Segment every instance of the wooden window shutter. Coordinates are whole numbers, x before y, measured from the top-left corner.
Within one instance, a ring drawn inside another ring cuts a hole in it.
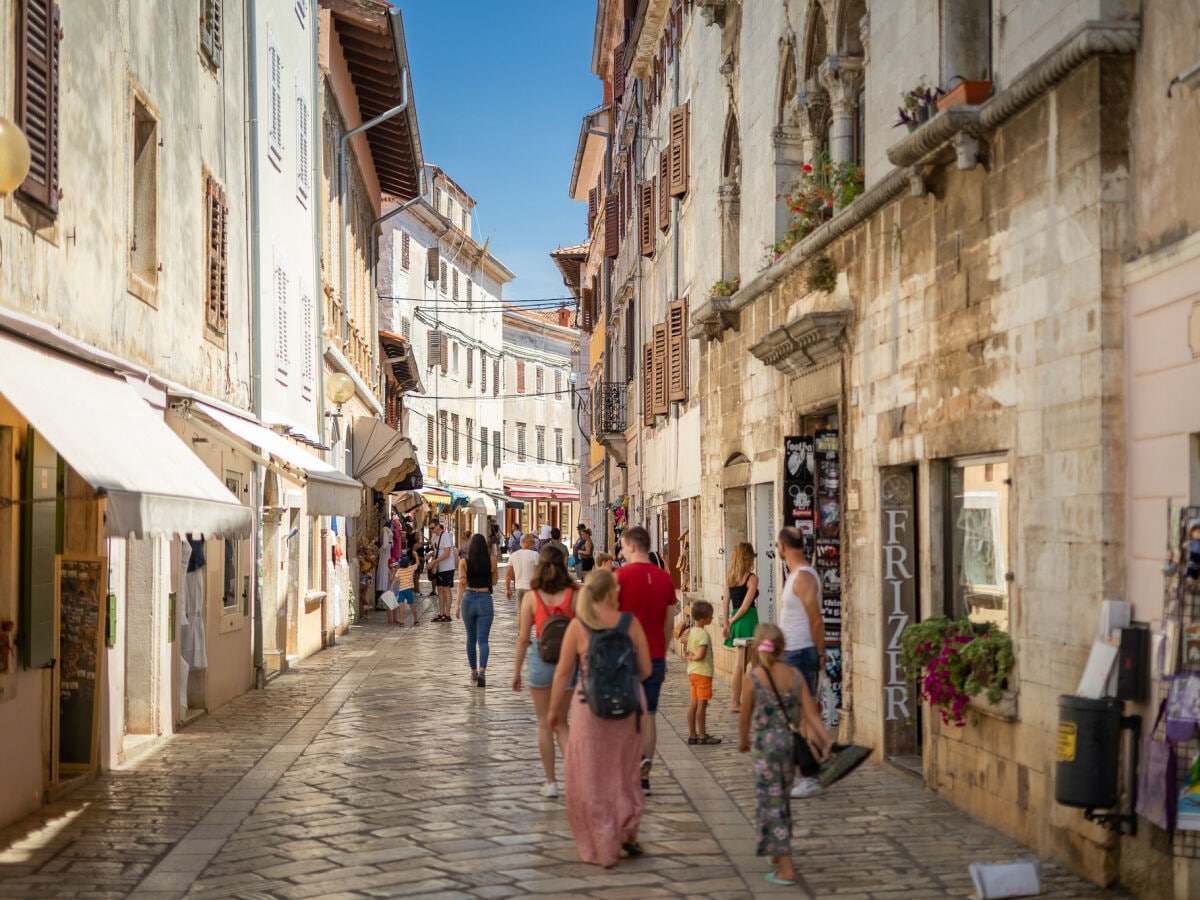
[[[613,59],[613,71],[612,75],[614,100],[619,101],[623,97],[625,89],[625,64],[624,60],[625,50],[625,46],[623,43],[614,50]]]
[[[441,333],[432,330],[427,333],[427,364],[430,369],[441,364],[442,360],[441,345]]]
[[[669,131],[670,145],[670,176],[669,195],[680,198],[686,194],[688,187],[688,156],[689,104],[685,103],[672,109],[670,115]]]
[[[499,358],[493,360],[493,396],[499,396],[501,378],[500,380]]]
[[[207,251],[207,295],[206,322],[209,328],[220,334],[224,334],[228,319],[227,250],[227,205],[223,190],[211,175],[206,175]]]
[[[687,328],[687,299],[685,298],[669,305],[667,322],[668,336],[668,398],[670,402],[687,400],[688,361],[687,354],[688,347]]]
[[[598,189],[594,187],[589,189],[588,196],[588,207],[587,230],[590,237],[593,230],[598,211]]]
[[[410,236],[407,232],[403,232],[401,243],[401,267],[404,271],[408,271],[410,267],[411,257],[411,243]]]
[[[281,51],[272,32],[268,31],[267,35],[269,63],[268,69],[269,93],[268,119],[269,125],[269,153],[277,160],[281,160],[283,147],[282,102],[282,68]]]
[[[427,462],[433,463],[435,456],[435,423],[432,416],[426,416],[427,428],[427,439],[426,456]]]
[[[281,267],[276,266],[274,273],[275,301],[275,362],[277,379],[286,385],[290,367],[288,305],[288,275]]]
[[[670,148],[661,151],[659,158],[658,191],[658,228],[664,233],[669,229],[670,221],[670,194],[669,190],[670,172]]]
[[[444,375],[448,372],[449,362],[449,345],[448,336],[444,333],[439,332],[440,348],[439,354],[441,370]]]
[[[468,347],[466,350],[466,383],[468,387],[472,385],[474,372],[474,348]]]
[[[481,350],[480,355],[480,385],[482,394],[486,394],[487,390],[487,381],[488,363],[486,351]]]
[[[655,325],[653,332],[653,385],[652,410],[654,415],[666,415],[669,410],[667,369],[668,359],[668,329],[665,323]]]
[[[586,287],[582,289],[582,296],[580,304],[581,312],[581,327],[584,332],[590,334],[594,330],[593,303],[592,288]]]
[[[214,66],[220,66],[222,51],[222,12],[223,0],[202,0],[201,33],[201,47],[205,55]]]
[[[606,258],[617,258],[619,251],[619,209],[618,194],[610,193],[605,199],[605,236],[604,249]]]
[[[641,250],[641,256],[653,256],[655,248],[654,211],[654,185],[650,182],[644,182],[640,187],[640,204],[639,231]]]
[[[518,359],[516,362],[517,394],[524,394],[526,389],[525,376],[525,366],[523,360]]]
[[[440,262],[440,256],[438,248],[434,247],[427,250],[427,261],[426,282],[437,282],[439,278]]]
[[[643,347],[642,390],[643,424],[652,426],[654,417],[653,406],[654,358],[653,342],[647,342]]]
[[[26,0],[17,7],[17,49],[16,123],[26,136],[30,150],[30,168],[25,180],[17,189],[18,194],[53,214],[58,206],[59,160],[59,7],[51,0]]]

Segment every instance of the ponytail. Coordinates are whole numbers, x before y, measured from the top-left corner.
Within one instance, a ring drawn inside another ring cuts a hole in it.
[[[751,642],[751,647],[760,665],[769,668],[779,661],[785,650],[785,641],[782,632],[777,625],[770,623],[760,623],[755,630]]]
[[[604,628],[595,611],[596,606],[605,602],[617,589],[617,583],[613,574],[606,570],[594,569],[587,576],[576,602],[576,616],[587,626],[592,629]]]

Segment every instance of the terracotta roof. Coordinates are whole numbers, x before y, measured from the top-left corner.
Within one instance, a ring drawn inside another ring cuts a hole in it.
[[[571,324],[563,325],[563,318],[569,323],[574,319],[574,311],[571,306],[565,305],[557,309],[552,310],[536,309],[528,309],[512,304],[504,304],[506,312],[510,312],[528,319],[559,327],[571,328]]]
[[[382,194],[408,201],[418,195],[422,162],[411,75],[400,12],[381,0],[321,0],[321,7],[328,9],[351,76],[362,119],[366,122],[399,105],[402,97],[401,70],[409,70],[408,109],[368,130],[366,136]]]
[[[581,274],[582,266],[587,256],[588,244],[581,244],[572,247],[564,248],[551,252],[550,256],[563,277],[564,283],[574,296],[578,299],[581,282]]]
[[[381,346],[397,383],[402,390],[415,393],[423,393],[424,389],[420,379],[417,365],[412,351],[410,342],[400,335],[380,330],[379,337]]]

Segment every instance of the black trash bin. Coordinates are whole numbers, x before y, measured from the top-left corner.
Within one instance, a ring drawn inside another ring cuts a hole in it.
[[[1058,698],[1059,716],[1055,778],[1055,799],[1059,804],[1081,808],[1110,809],[1117,805],[1122,702],[1116,698],[1089,699],[1063,695]]]

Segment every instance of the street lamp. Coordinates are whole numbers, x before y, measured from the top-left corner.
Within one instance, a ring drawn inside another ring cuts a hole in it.
[[[0,116],[0,195],[9,194],[23,183],[29,171],[31,160],[29,144],[23,132],[11,121]]]
[[[332,443],[337,444],[340,440],[340,422],[342,405],[353,397],[355,393],[355,385],[353,379],[345,373],[334,373],[325,380],[324,392],[327,400],[336,407],[332,412],[326,411],[325,416],[332,419]]]

